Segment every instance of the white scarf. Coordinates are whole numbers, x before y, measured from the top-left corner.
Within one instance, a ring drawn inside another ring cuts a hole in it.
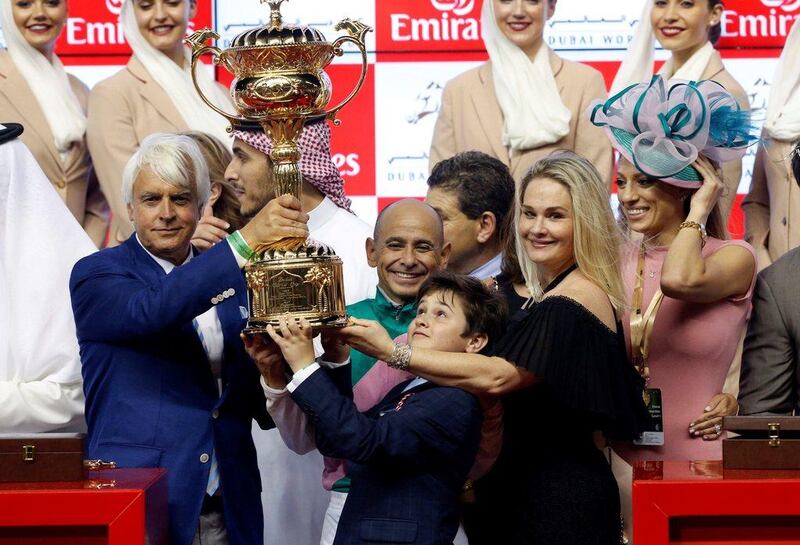
[[[612,84],[610,94],[614,95],[629,86],[649,81],[652,77],[656,39],[650,19],[653,4],[652,0],[645,0],[643,11],[638,23],[632,42]],[[715,51],[711,42],[707,43],[697,51],[676,72],[672,57],[666,62],[658,72],[667,79],[676,79],[688,81],[700,81]]]
[[[68,77],[63,65],[54,53],[52,65],[46,57],[27,42],[13,20],[12,0],[0,0],[0,23],[4,32],[7,49],[12,61],[28,84],[48,124],[54,139],[54,143],[63,160],[74,142],[83,141],[87,124],[86,116],[70,85]]]
[[[79,354],[68,284],[72,267],[79,259],[96,251],[94,245],[63,203],[25,145],[19,139],[0,145],[0,382],[52,381],[62,383],[74,383],[81,380]]]
[[[771,137],[779,140],[792,142],[800,138],[800,19],[796,19],[791,31],[787,38],[773,78],[769,102],[766,115],[765,130]]]
[[[193,84],[191,74],[191,51],[185,47],[185,58],[183,70],[172,60],[149,44],[140,32],[131,0],[125,0],[120,15],[120,20],[127,40],[134,54],[159,86],[164,89],[178,112],[191,130],[200,131],[214,136],[230,147],[232,143],[232,137],[226,130],[228,123],[224,118],[209,108],[200,98]],[[197,76],[199,85],[208,99],[223,110],[229,110],[231,106],[231,99],[215,82],[208,71],[198,65]]]
[[[492,0],[485,0],[481,15],[484,43],[491,59],[493,80],[497,99],[504,116],[504,122],[502,138],[504,145],[514,150],[532,149],[557,142],[569,133],[571,114],[561,100],[549,60],[550,49],[542,43],[533,63],[522,50],[506,38],[497,26]]]

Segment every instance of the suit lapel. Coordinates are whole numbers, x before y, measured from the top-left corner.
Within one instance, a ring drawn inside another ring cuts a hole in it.
[[[176,130],[182,130],[189,125],[179,114],[175,105],[161,86],[153,80],[151,75],[137,58],[133,56],[128,63],[127,68],[132,75],[143,83],[139,87],[140,94],[144,100],[148,102],[166,119],[174,126]]]
[[[8,98],[9,104],[19,112],[21,119],[25,120],[25,130],[35,133],[45,144],[46,148],[58,165],[62,162],[55,147],[54,138],[48,123],[28,83],[14,65],[8,53],[4,51],[0,55],[0,91]]]
[[[508,165],[509,159],[508,151],[502,142],[503,124],[503,115],[495,94],[490,61],[480,67],[479,76],[482,84],[471,93],[471,97],[479,122],[483,129],[483,133],[488,140],[495,155]]]
[[[156,262],[152,258],[144,249],[138,241],[134,233],[124,244],[129,248],[134,264],[133,268],[145,283],[156,283],[161,281],[166,275],[162,267]],[[191,347],[197,355],[205,360],[209,366],[207,356],[193,323],[190,321],[179,326],[181,331],[188,338],[194,339],[195,346]]]

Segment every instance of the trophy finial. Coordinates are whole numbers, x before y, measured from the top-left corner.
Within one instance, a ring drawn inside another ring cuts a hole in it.
[[[280,12],[280,8],[282,3],[288,0],[261,0],[261,4],[266,3],[270,6],[271,11],[270,20],[270,26],[273,28],[281,28],[282,24],[282,17]]]

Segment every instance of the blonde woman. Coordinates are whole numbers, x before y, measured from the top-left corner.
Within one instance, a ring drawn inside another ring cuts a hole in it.
[[[88,88],[74,76],[68,75],[53,49],[67,19],[67,0],[0,0],[0,24],[3,28],[7,49],[0,51],[0,121],[22,124],[25,129],[21,137],[69,210],[97,247],[101,246],[105,238],[108,225],[108,206],[92,173],[92,165],[85,141]]]
[[[134,52],[125,69],[94,86],[89,99],[88,144],[93,157],[100,184],[111,206],[113,221],[109,245],[118,245],[134,232],[122,197],[121,186],[124,166],[148,135],[158,132],[172,133],[193,130],[205,132],[226,143],[232,142],[224,119],[205,105],[198,96],[189,73],[190,51],[183,43],[190,20],[196,15],[197,0],[124,0],[120,20],[127,40]],[[213,81],[210,74],[204,70],[198,70],[201,86],[212,101],[227,108],[230,100],[224,88]]]
[[[226,238],[228,234],[240,229],[246,222],[240,211],[241,205],[239,199],[240,191],[231,183],[224,178],[225,172],[232,158],[232,154],[225,145],[216,138],[208,134],[196,131],[189,131],[182,134],[191,138],[198,144],[209,170],[211,189],[209,200],[205,207],[192,240],[192,244],[196,249],[203,251]]]
[[[481,18],[485,44],[490,61],[457,77],[446,84],[430,150],[430,166],[464,151],[477,150],[498,158],[508,166],[513,177],[519,182],[534,162],[558,149],[567,149],[587,158],[596,166],[603,180],[610,185],[612,172],[612,151],[598,131],[582,115],[589,103],[606,97],[605,83],[599,72],[587,66],[560,58],[545,44],[543,34],[547,20],[553,16],[557,0],[486,0],[483,4]]]
[[[711,80],[716,81],[735,97],[741,108],[746,110],[750,108],[747,93],[726,69],[719,54],[714,47],[721,34],[720,24],[724,10],[723,0],[645,0],[642,16],[627,54],[613,82],[610,93],[614,95],[631,85],[649,81],[653,75],[654,54],[656,41],[666,50],[670,52],[670,57],[658,72],[663,78],[690,81]],[[742,174],[742,162],[740,158],[722,163],[724,188],[720,203],[723,218],[726,222],[737,193]]]
[[[634,437],[646,418],[639,379],[627,361],[619,318],[625,295],[619,267],[619,232],[608,202],[606,186],[594,166],[571,152],[559,152],[538,161],[522,180],[517,196],[516,223],[521,264],[532,298],[525,312],[519,312],[509,323],[506,335],[492,348],[493,356],[448,353],[396,345],[377,323],[359,320],[342,331],[352,346],[438,384],[459,387],[480,395],[502,395],[505,409],[504,442],[498,462],[487,477],[475,485],[478,493],[478,517],[471,524],[470,543],[528,544],[533,543],[618,545],[620,534],[619,494],[611,470],[595,440],[598,431],[613,437]]]

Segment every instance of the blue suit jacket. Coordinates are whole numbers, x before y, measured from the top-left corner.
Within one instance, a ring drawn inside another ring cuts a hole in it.
[[[477,452],[483,413],[476,398],[463,390],[427,383],[403,392],[408,382],[400,384],[372,409],[362,414],[343,393],[341,382],[319,369],[301,383],[291,395],[315,424],[317,446],[324,455],[346,459],[351,486],[339,523],[334,545],[347,545],[379,543],[431,545],[450,545],[456,534],[459,520],[458,497]]]
[[[232,544],[253,545],[263,542],[263,520],[260,497],[261,488],[255,450],[251,436],[251,419],[256,418],[263,429],[271,426],[257,369],[245,353],[239,334],[245,323],[246,291],[243,276],[228,245],[221,243],[167,275],[132,236],[121,246],[100,251],[77,262],[71,274],[70,288],[80,348],[85,391],[89,457],[116,461],[120,467],[162,467],[168,470],[170,541],[173,545],[189,545],[194,535],[208,479],[212,449],[216,454],[220,474],[227,531]],[[212,298],[219,302],[217,310],[224,333],[221,397],[205,352],[191,321],[212,307]]]

